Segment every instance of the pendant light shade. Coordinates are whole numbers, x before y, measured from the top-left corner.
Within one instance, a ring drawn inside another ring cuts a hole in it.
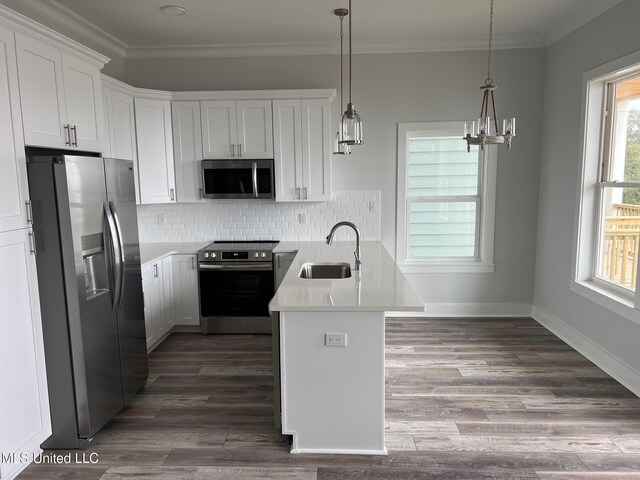
[[[342,117],[340,133],[341,137],[341,142],[348,145],[362,145],[364,142],[363,136],[362,121],[355,109],[352,97],[352,9],[351,0],[349,0],[349,101]]]

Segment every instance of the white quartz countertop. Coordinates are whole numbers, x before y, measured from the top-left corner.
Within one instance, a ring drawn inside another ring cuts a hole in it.
[[[273,253],[293,252],[297,251],[297,255],[270,304],[270,311],[424,311],[425,306],[381,242],[365,242],[361,243],[362,255],[361,271],[353,271],[355,242],[345,241],[328,245],[324,242],[280,242]],[[344,279],[303,279],[298,276],[303,264],[312,262],[316,263],[327,262],[334,263],[345,262],[352,266],[352,277]]]
[[[159,260],[167,255],[176,254],[195,254],[199,250],[212,242],[155,242],[153,243],[140,243],[140,250],[141,264],[144,265]]]

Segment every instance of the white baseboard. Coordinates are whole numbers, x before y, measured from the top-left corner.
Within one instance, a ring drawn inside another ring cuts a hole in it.
[[[568,344],[595,364],[604,371],[630,390],[636,395],[640,396],[640,373],[607,351],[561,320],[557,317],[534,305],[532,311],[532,317],[538,322]]]
[[[387,312],[386,317],[414,318],[417,317],[521,317],[531,317],[531,304],[509,303],[433,303],[431,304],[425,304],[425,312]]]

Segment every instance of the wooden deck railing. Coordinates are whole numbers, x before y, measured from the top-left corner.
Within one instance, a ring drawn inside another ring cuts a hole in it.
[[[640,206],[624,204],[614,204],[614,216],[606,217],[605,221],[604,242],[602,248],[601,276],[613,282],[635,290],[638,270],[638,255],[640,244]]]

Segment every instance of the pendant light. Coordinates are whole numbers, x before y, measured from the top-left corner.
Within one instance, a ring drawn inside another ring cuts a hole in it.
[[[352,99],[352,11],[351,0],[349,0],[349,101],[342,117],[341,126],[341,138],[340,142],[350,145],[363,145],[362,124],[360,117],[356,111]]]
[[[340,98],[339,102],[342,103],[343,95],[344,71],[344,54],[343,41],[344,35],[343,22],[344,18],[349,14],[349,10],[342,8],[334,10],[334,14],[339,17],[340,23]],[[339,155],[346,155],[351,154],[351,145],[343,142],[342,129],[340,128],[336,135],[336,141],[334,145],[334,154]]]
[[[483,92],[483,97],[480,115],[478,121],[465,122],[463,139],[467,141],[467,149],[470,153],[471,145],[480,145],[481,149],[486,145],[496,145],[506,143],[509,150],[511,149],[511,145],[512,139],[515,135],[515,118],[504,119],[502,123],[502,130],[498,130],[498,119],[496,111],[495,92],[497,88],[491,77],[491,68],[493,27],[494,5],[494,0],[491,0],[490,7],[489,41],[488,56],[488,70],[486,82],[481,88]],[[493,119],[490,114],[489,110],[490,106],[493,114]]]

